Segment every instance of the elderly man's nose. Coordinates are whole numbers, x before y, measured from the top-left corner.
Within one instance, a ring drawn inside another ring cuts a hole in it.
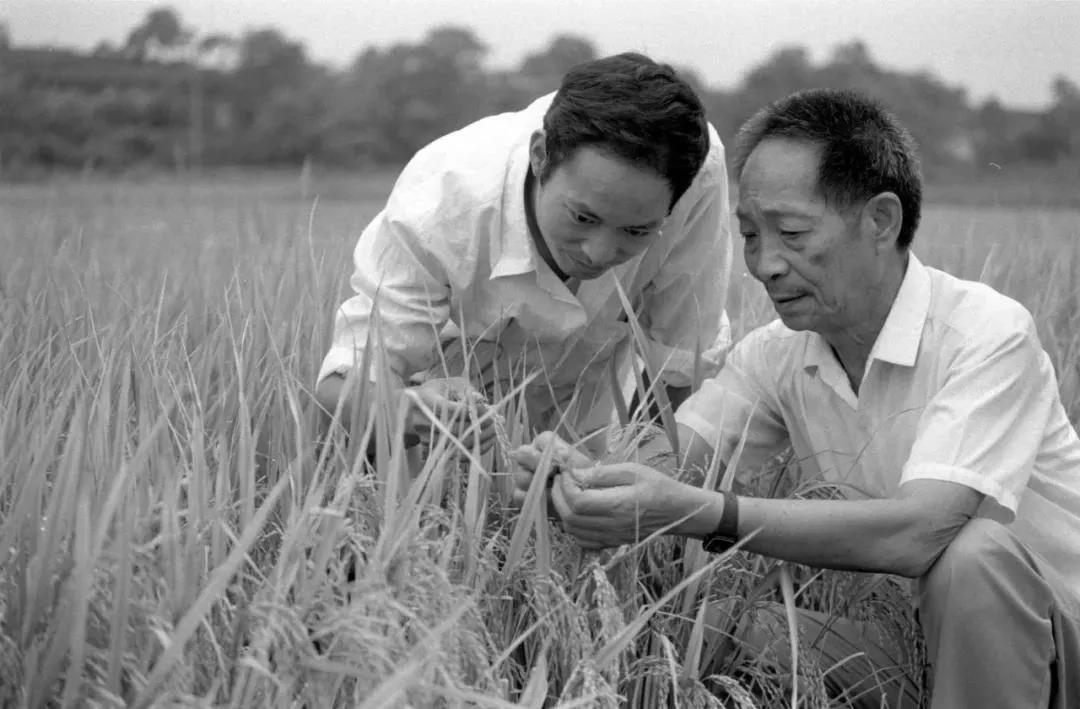
[[[779,246],[770,239],[762,238],[758,248],[754,250],[748,265],[753,275],[760,281],[766,281],[773,280],[786,274],[790,266]]]

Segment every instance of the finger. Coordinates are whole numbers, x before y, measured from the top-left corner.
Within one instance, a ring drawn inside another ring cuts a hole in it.
[[[609,520],[602,518],[579,516],[569,520],[565,520],[561,526],[565,532],[572,535],[580,546],[589,549],[604,549],[636,541],[639,535],[632,535],[626,539],[618,525],[613,525]]]
[[[534,476],[531,471],[520,470],[514,472],[512,475],[513,486],[515,490],[520,490],[524,491],[528,490]]]
[[[469,445],[477,445],[481,453],[485,452],[491,448],[497,440],[494,427],[490,426],[477,426],[476,424],[462,425],[458,427],[461,428],[461,432],[457,434],[459,438],[464,438]]]
[[[489,419],[480,423],[479,436],[482,443],[486,444],[496,439],[496,428],[493,421]]]
[[[517,464],[530,471],[535,471],[539,465],[542,454],[531,445],[525,445],[517,448],[510,452],[510,456]]]
[[[574,467],[569,467],[565,468],[561,468],[560,472],[566,473],[567,483],[572,483],[578,492],[590,489],[589,476],[589,471],[591,471],[591,467],[580,468]]]
[[[458,400],[453,396],[451,392],[434,392],[429,390],[421,397],[424,403],[437,415],[441,418],[452,417],[468,417],[469,407],[467,402]]]
[[[544,450],[551,448],[555,459],[561,461],[567,460],[580,453],[574,446],[567,442],[551,431],[544,431],[537,435],[532,443],[538,450]]]
[[[606,523],[604,518],[608,517],[626,497],[625,491],[617,488],[591,489],[583,485],[575,474],[581,471],[564,471],[556,477],[552,489],[552,499],[558,501],[560,517],[574,519],[581,523],[588,523],[589,518],[599,518],[598,523],[602,525]]]
[[[618,464],[597,465],[589,467],[573,469],[573,479],[582,487],[588,489],[598,489],[618,487],[633,485],[640,481],[645,472],[640,465],[632,463],[616,463]]]
[[[574,495],[573,484],[567,475],[559,475],[554,484],[550,490],[550,499],[551,507],[558,516],[565,528],[573,520],[574,515],[570,498]],[[570,490],[566,490],[569,486]]]
[[[444,391],[447,398],[454,401],[474,405],[482,403],[486,403],[487,399],[483,392],[466,379],[461,377],[454,377],[444,381]]]
[[[554,459],[563,467],[586,467],[593,464],[593,460],[573,445],[561,438],[553,432],[546,431],[539,434],[534,440],[534,446],[541,450],[552,447]]]
[[[412,418],[412,428],[418,432],[423,431],[429,431],[429,437],[450,435],[459,439],[465,436],[469,428],[467,418],[447,411],[437,412],[431,412],[435,415],[430,416],[425,411],[416,411]]]
[[[587,480],[582,479],[583,470],[569,470],[563,472],[556,481],[554,489],[559,491],[568,509],[580,523],[595,523],[603,527],[608,525],[629,505],[631,509],[638,510],[648,508],[651,500],[637,499],[642,489],[629,486],[590,487]]]
[[[535,436],[531,444],[539,449],[543,449],[562,440],[552,431],[543,431]]]

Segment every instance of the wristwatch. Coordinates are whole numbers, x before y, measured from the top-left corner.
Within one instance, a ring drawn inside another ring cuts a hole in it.
[[[709,553],[724,553],[738,542],[738,522],[739,516],[737,495],[729,491],[723,493],[723,507],[720,521],[714,531],[704,537],[702,541],[702,548]]]

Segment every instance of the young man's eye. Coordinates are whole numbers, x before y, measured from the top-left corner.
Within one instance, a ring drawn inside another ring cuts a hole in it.
[[[790,239],[799,237],[806,233],[805,231],[801,230],[781,230],[780,233],[782,237]]]
[[[576,222],[580,224],[589,224],[594,223],[595,220],[591,217],[585,214],[571,211],[570,214],[572,219]]]
[[[653,230],[644,228],[624,228],[625,233],[632,237],[637,238],[643,238],[648,236],[653,233]]]

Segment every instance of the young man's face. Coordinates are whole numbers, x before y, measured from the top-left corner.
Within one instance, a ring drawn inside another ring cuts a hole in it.
[[[542,184],[537,180],[534,218],[557,266],[569,277],[584,280],[591,279],[641,253],[659,237],[672,197],[671,188],[666,179],[650,169],[639,167],[600,148],[586,146],[578,149],[547,175]],[[533,135],[530,157],[534,176],[542,175],[546,162],[542,132]]]
[[[819,148],[805,141],[782,138],[766,138],[751,152],[740,176],[737,215],[744,242],[744,258],[750,274],[763,283],[781,320],[791,329],[814,331],[826,336],[859,327],[880,307],[882,299],[892,296],[881,291],[887,262],[881,245],[865,233],[859,207],[842,212],[829,205],[817,189]]]

